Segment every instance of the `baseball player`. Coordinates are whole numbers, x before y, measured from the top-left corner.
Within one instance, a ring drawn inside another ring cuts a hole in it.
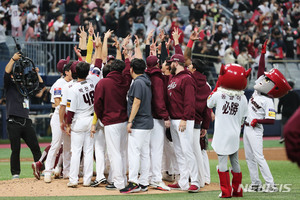
[[[145,62],[141,59],[134,58],[131,62],[131,66],[130,71],[131,75],[134,80],[129,90],[128,95],[127,111],[129,117],[127,126],[128,138],[128,150],[129,172],[129,184],[124,188],[119,191],[122,193],[128,193],[142,191],[147,191],[149,182],[150,154],[149,150],[150,140],[150,136],[153,126],[153,120],[151,112],[151,82],[147,74],[144,73],[146,66]],[[140,171],[140,176],[137,175]]]
[[[218,172],[220,181],[221,193],[219,197],[223,198],[238,197],[243,197],[243,192],[240,186],[242,179],[242,175],[238,159],[238,152],[239,146],[241,125],[242,125],[247,114],[247,100],[243,91],[247,84],[247,78],[252,70],[250,69],[246,72],[242,66],[235,64],[229,64],[227,65],[222,65],[217,85],[215,91],[208,97],[207,106],[210,108],[216,107],[214,133],[212,142],[212,146],[218,156],[219,163],[218,168]],[[229,172],[227,166],[228,156],[229,156],[232,168],[232,172],[233,176],[232,181],[232,185],[231,187]]]
[[[97,79],[87,79],[90,69],[90,65],[87,63],[81,62],[76,65],[76,71],[78,78],[76,83],[72,86],[68,92],[67,103],[67,128],[66,130],[67,134],[71,135],[71,153],[72,151],[70,170],[68,187],[77,187],[78,183],[78,178],[80,159],[81,151],[83,150],[84,161],[83,178],[83,186],[90,186],[93,173],[93,138],[90,137],[90,131],[92,123],[93,117],[94,91],[95,86],[97,82],[95,80]]]
[[[168,86],[168,96],[169,112],[171,120],[171,133],[174,146],[175,153],[179,168],[180,174],[180,178],[178,183],[167,185],[172,189],[176,189],[187,190],[190,192],[198,192],[200,188],[199,181],[199,177],[198,170],[196,165],[195,156],[193,152],[192,146],[193,142],[193,132],[195,113],[195,84],[194,79],[190,76],[188,71],[184,69],[184,59],[183,55],[179,54],[174,54],[168,62],[172,63],[171,64],[171,71],[172,75],[170,78]],[[189,176],[191,179],[191,186],[189,186]]]
[[[60,128],[59,111],[62,94],[62,87],[68,82],[72,80],[72,75],[71,68],[72,62],[69,63],[69,56],[67,59],[68,64],[64,65],[59,65],[58,68],[63,68],[62,70],[60,69],[57,71],[63,71],[63,73],[64,77],[61,78],[56,81],[53,85],[50,90],[51,96],[51,102],[55,105],[55,109],[54,113],[51,118],[50,124],[52,132],[52,137],[51,146],[49,150],[45,164],[44,176],[44,180],[47,184],[51,182],[51,175],[53,171],[53,167],[55,162],[56,155],[59,150],[61,146],[62,140],[62,132]]]
[[[71,69],[73,80],[64,85],[62,89],[62,95],[63,93],[62,99],[60,103],[59,117],[60,121],[60,127],[63,133],[62,138],[63,136],[63,177],[64,179],[69,178],[70,167],[71,155],[71,138],[65,131],[66,124],[65,119],[66,110],[67,102],[68,92],[73,85],[77,82],[76,66],[79,62],[78,61],[74,61],[71,66]]]
[[[111,66],[111,72],[104,79],[100,80],[96,87],[95,92],[95,102],[94,106],[95,112],[103,124],[104,126],[105,139],[107,146],[107,151],[108,155],[111,165],[113,177],[112,183],[105,188],[108,189],[120,189],[124,188],[127,182],[126,174],[127,162],[126,147],[127,149],[127,140],[126,121],[128,120],[127,113],[126,95],[131,83],[131,78],[129,70],[130,66],[130,61],[125,54],[125,64],[123,61],[117,60],[114,61]]]
[[[284,76],[276,69],[264,73],[265,65],[265,57],[266,49],[268,41],[266,41],[263,46],[259,63],[259,66],[256,83],[254,86],[255,91],[249,101],[248,108],[249,115],[248,113],[247,119],[245,123],[244,136],[244,143],[245,153],[246,159],[250,174],[251,179],[251,183],[249,191],[261,191],[262,189],[261,180],[260,182],[259,175],[257,165],[258,164],[262,175],[266,182],[266,186],[263,192],[275,192],[279,190],[274,184],[274,180],[263,154],[263,124],[273,124],[275,120],[275,109],[272,97],[273,98],[278,98],[288,93],[291,88]]]
[[[164,85],[164,79],[160,68],[159,67],[159,59],[155,56],[149,56],[146,61],[147,65],[146,73],[148,74],[151,80],[152,98],[152,113],[154,120],[154,126],[152,132],[151,131],[150,144],[151,174],[150,186],[154,187],[160,190],[169,191],[170,189],[162,180],[162,162],[164,139],[165,131],[165,127],[168,128],[170,127],[170,123],[169,116],[167,109],[166,102],[167,100],[166,89]]]

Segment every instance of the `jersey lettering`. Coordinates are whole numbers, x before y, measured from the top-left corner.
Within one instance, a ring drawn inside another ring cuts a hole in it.
[[[259,106],[257,102],[255,102],[253,97],[251,97],[250,100],[250,102],[254,105],[256,109],[260,109],[262,107],[260,106]]]
[[[237,103],[231,102],[231,105],[230,103],[226,101],[222,108],[223,112],[223,114],[236,115],[236,114],[238,110],[239,104]]]
[[[94,102],[94,91],[90,91],[90,92],[83,95],[84,102],[87,104],[92,105]]]

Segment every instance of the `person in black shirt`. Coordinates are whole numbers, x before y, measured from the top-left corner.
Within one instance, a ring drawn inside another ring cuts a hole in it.
[[[281,125],[282,125],[281,133],[281,137],[279,141],[281,143],[285,142],[284,141],[284,137],[283,130],[286,123],[289,119],[294,113],[300,105],[300,98],[298,94],[293,90],[290,90],[289,93],[279,99],[278,108],[278,114],[281,113],[282,113]],[[294,88],[294,82],[290,81],[288,81],[289,85],[293,88]]]
[[[12,71],[15,61],[19,60],[21,55],[19,53],[15,53],[8,63],[5,68],[4,81],[4,88],[6,93],[7,127],[12,153],[10,159],[10,168],[12,176],[12,179],[18,179],[21,171],[20,166],[20,149],[21,143],[20,139],[22,138],[30,149],[34,157],[34,161],[38,161],[41,156],[41,151],[37,139],[35,130],[33,129],[32,122],[29,118],[29,99],[24,97],[18,92],[16,84],[12,81]],[[39,80],[39,88],[44,87],[43,81],[38,74]]]

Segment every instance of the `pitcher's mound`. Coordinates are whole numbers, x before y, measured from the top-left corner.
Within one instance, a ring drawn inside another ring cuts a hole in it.
[[[4,197],[19,197],[24,196],[22,197],[35,196],[86,196],[90,195],[94,196],[99,195],[123,195],[117,190],[110,191],[106,190],[104,186],[94,188],[90,187],[83,187],[81,178],[77,188],[67,188],[68,179],[53,179],[51,183],[46,183],[42,180],[38,180],[34,178],[24,178],[22,179],[14,180],[0,181],[0,196]],[[149,190],[146,192],[139,192],[133,194],[158,194],[177,193],[188,192],[186,191],[179,191],[175,190],[167,191],[162,191],[149,187]],[[202,187],[200,191],[207,191],[220,190],[218,183],[212,183],[210,185],[206,185],[203,189]]]

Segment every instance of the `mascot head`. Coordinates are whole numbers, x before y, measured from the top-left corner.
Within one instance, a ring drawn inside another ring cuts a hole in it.
[[[251,70],[251,68],[246,71],[245,68],[240,65],[236,64],[229,64],[225,65],[222,65],[220,72],[219,81],[219,85],[224,88],[234,90],[243,90],[246,88],[247,84],[247,78],[250,74]]]
[[[283,75],[278,69],[273,69],[268,72],[265,72],[265,74],[259,77],[255,82],[256,83],[254,87],[254,89],[262,93],[267,95],[272,98],[279,98],[283,96],[288,93],[288,91],[292,89],[288,82]]]

